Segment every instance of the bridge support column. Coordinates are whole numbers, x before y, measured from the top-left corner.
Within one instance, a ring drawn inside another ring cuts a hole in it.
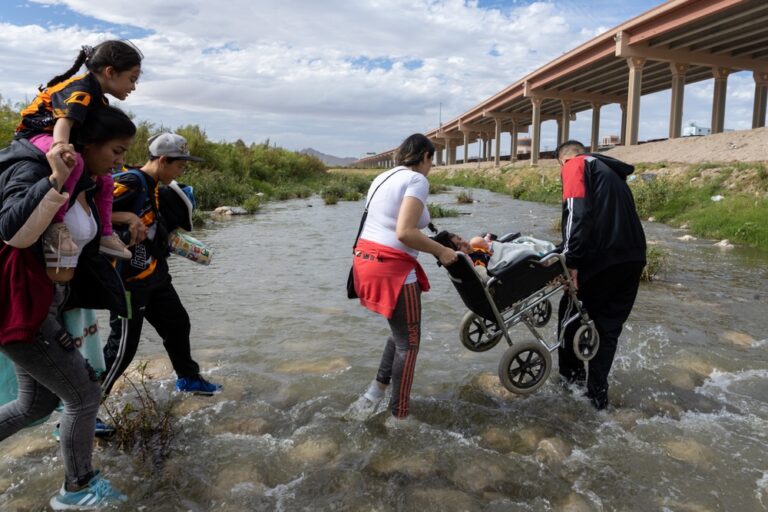
[[[536,97],[531,98],[532,108],[532,124],[531,147],[531,153],[530,166],[537,166],[538,164],[540,144],[541,128],[541,99]]]
[[[559,138],[561,143],[569,140],[569,133],[571,113],[571,101],[565,100],[561,100],[562,108],[562,116],[561,120],[560,127],[561,132]]]
[[[643,68],[645,63],[645,58],[637,57],[629,57],[627,63],[629,68],[628,91],[626,130],[626,138],[625,145],[636,145],[638,141],[640,104]]]
[[[517,159],[517,153],[518,131],[518,126],[516,120],[511,123],[510,137],[511,135],[510,148],[510,163],[514,163]]]
[[[620,144],[626,144],[626,137],[627,115],[627,106],[625,103],[621,103],[620,106],[621,113],[620,136]]]
[[[678,63],[670,63],[670,69],[672,73],[671,99],[670,108],[669,131],[669,139],[680,138],[682,125],[683,105],[684,96],[685,76],[688,68],[688,64]]]
[[[714,80],[714,89],[712,111],[711,130],[711,134],[722,133],[724,129],[724,119],[726,102],[727,80],[731,69],[719,67],[712,69]]]
[[[754,72],[753,75],[755,82],[755,90],[753,110],[752,128],[764,127],[766,124],[766,106],[768,98],[768,73],[762,72]]]
[[[590,141],[591,145],[591,152],[597,152],[599,145],[599,135],[600,117],[601,103],[592,103],[592,110],[591,133]]]

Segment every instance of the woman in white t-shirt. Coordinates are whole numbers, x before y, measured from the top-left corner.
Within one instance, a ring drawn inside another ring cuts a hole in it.
[[[430,171],[435,150],[431,141],[423,134],[414,134],[405,139],[395,154],[398,165],[375,178],[367,194],[368,214],[354,252],[353,265],[356,291],[363,306],[387,317],[392,333],[386,343],[376,378],[355,405],[357,409],[375,407],[382,398],[387,387],[393,384],[389,407],[394,418],[405,419],[409,413],[409,401],[420,340],[421,293],[429,290],[429,283],[423,269],[416,259],[420,252],[427,252],[438,258],[443,265],[448,265],[457,260],[456,252],[428,238],[421,230],[429,225],[430,219],[426,204],[429,188],[426,177]]]

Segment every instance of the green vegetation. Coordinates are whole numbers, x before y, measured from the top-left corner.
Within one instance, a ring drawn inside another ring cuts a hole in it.
[[[657,221],[676,226],[687,224],[694,235],[715,239],[728,239],[733,242],[768,249],[768,180],[768,168],[765,162],[702,163],[689,165],[658,162],[636,164],[636,179],[630,182],[638,211],[643,219],[653,218]],[[525,167],[521,166],[458,172],[433,168],[429,181],[446,185],[484,189],[509,195],[517,199],[555,204],[559,204],[561,191],[558,167]],[[722,195],[722,200],[716,201],[711,198]]]
[[[471,190],[463,190],[457,194],[457,202],[461,204],[473,204],[474,200]]]
[[[648,282],[652,281],[657,275],[663,271],[666,266],[667,257],[667,253],[661,249],[648,244],[646,252],[646,258],[647,262],[641,275],[641,280]]]
[[[449,188],[447,185],[440,183],[433,183],[431,180],[429,183],[429,194],[434,195],[446,192]]]
[[[177,419],[172,411],[177,400],[171,399],[161,402],[154,398],[147,384],[152,378],[146,374],[147,362],[141,362],[138,366],[138,383],[126,375],[122,378],[127,382],[128,392],[115,396],[111,396],[104,404],[111,422],[116,428],[115,441],[119,448],[138,457],[151,472],[160,469],[165,459],[169,456],[172,442],[176,434]]]
[[[651,180],[636,179],[631,184],[638,211],[643,218],[653,218],[657,221],[675,225],[687,224],[694,235],[716,239],[728,239],[733,242],[757,247],[768,248],[768,198],[768,181],[764,163],[707,164],[690,165],[675,176],[663,177],[657,176]]]
[[[431,218],[433,219],[437,218],[452,217],[457,217],[459,214],[458,210],[450,208],[447,208],[435,203],[428,203],[427,207]]]
[[[8,145],[12,139],[20,119],[19,108],[15,108],[10,104],[2,99],[0,95],[0,147],[4,147]]]
[[[211,210],[221,205],[240,206],[251,212],[257,211],[265,201],[307,197],[316,192],[321,192],[324,198],[334,196],[339,200],[357,200],[366,192],[371,179],[366,173],[360,172],[358,176],[351,176],[328,173],[326,167],[319,159],[273,146],[268,140],[262,143],[247,145],[241,140],[231,143],[210,141],[203,129],[194,124],[173,130],[187,138],[191,153],[204,159],[202,163],[189,165],[181,181],[193,186],[198,207],[204,210]],[[141,120],[137,125],[137,134],[126,155],[126,164],[134,166],[143,165],[148,156],[147,140],[151,135],[170,129]],[[12,106],[0,98],[0,147],[5,147],[10,143],[19,120],[20,105]]]

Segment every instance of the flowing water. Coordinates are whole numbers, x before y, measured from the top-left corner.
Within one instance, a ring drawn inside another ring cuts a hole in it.
[[[193,321],[193,353],[211,380],[224,384],[224,392],[214,397],[175,397],[178,432],[169,457],[159,470],[151,471],[143,462],[105,442],[96,448],[95,461],[132,500],[125,510],[343,511],[753,511],[768,510],[768,254],[741,248],[723,250],[704,240],[680,241],[683,231],[647,223],[647,238],[670,254],[667,269],[654,283],[643,283],[634,310],[623,332],[612,373],[609,410],[597,413],[581,395],[561,389],[553,377],[537,392],[524,398],[509,393],[498,384],[497,369],[504,343],[485,353],[468,352],[458,341],[458,325],[465,309],[445,273],[428,254],[420,256],[433,286],[423,297],[423,335],[413,390],[412,415],[418,422],[406,428],[388,428],[383,411],[360,421],[344,414],[374,376],[388,328],[385,320],[345,298],[344,286],[362,202],[326,206],[316,197],[271,204],[255,216],[213,222],[195,235],[217,251],[209,268],[178,259],[173,262],[174,280]],[[55,420],[26,430],[0,444],[0,510],[42,510],[62,479],[62,465],[50,433]],[[439,226],[467,236],[488,230],[498,233],[518,231],[558,242],[553,226],[560,210],[474,189],[475,204],[457,206],[454,193],[435,195],[431,200],[462,211],[458,218],[437,219]],[[173,376],[156,333],[148,327],[137,359],[150,361],[149,389],[161,402],[173,397]],[[520,324],[512,329],[513,342],[532,338]]]

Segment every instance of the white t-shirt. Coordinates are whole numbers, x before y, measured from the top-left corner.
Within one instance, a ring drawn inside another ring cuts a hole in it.
[[[406,252],[415,258],[418,256],[418,251],[404,245],[397,239],[396,232],[397,219],[403,199],[407,197],[415,197],[425,206],[417,225],[419,229],[426,228],[430,221],[430,217],[426,204],[429,188],[429,184],[425,176],[406,167],[400,166],[379,175],[372,183],[365,202],[370,202],[368,209],[368,215],[360,238],[371,241]],[[385,182],[380,186],[371,200],[371,195],[382,182]]]

